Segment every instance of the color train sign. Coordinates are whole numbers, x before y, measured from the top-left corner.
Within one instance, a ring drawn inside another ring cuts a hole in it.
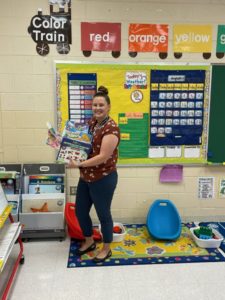
[[[44,56],[48,54],[50,50],[49,48],[49,44],[56,44],[56,49],[59,54],[68,54],[70,50],[71,38],[71,0],[66,0],[62,1],[50,1],[50,15],[43,15],[42,9],[38,9],[38,14],[32,17],[28,31],[36,45],[36,50],[39,55]],[[54,4],[58,4],[59,8],[57,12],[54,11]],[[65,10],[67,5],[67,11]]]

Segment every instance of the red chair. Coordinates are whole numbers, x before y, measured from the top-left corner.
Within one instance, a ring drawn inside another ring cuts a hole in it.
[[[65,217],[68,228],[68,233],[70,237],[76,239],[80,240],[84,240],[84,236],[81,229],[77,218],[75,214],[75,204],[73,203],[67,202],[65,208]],[[100,232],[97,229],[93,228],[93,236],[94,240],[98,240],[98,241],[102,239]]]

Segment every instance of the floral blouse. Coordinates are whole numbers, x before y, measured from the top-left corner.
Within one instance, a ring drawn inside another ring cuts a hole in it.
[[[80,177],[84,180],[88,182],[92,182],[100,179],[107,175],[116,170],[116,166],[118,155],[118,146],[120,139],[120,131],[118,126],[113,119],[109,118],[103,125],[98,126],[96,119],[92,118],[89,122],[90,130],[93,134],[92,148],[92,152],[90,153],[89,158],[91,158],[99,154],[103,137],[107,135],[112,134],[118,137],[118,143],[112,154],[107,161],[98,165],[90,167],[86,167],[80,168]]]

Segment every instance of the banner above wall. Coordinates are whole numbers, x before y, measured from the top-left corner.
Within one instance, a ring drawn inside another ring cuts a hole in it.
[[[49,0],[50,11],[50,15],[43,15],[42,9],[38,9],[38,14],[32,17],[28,31],[36,45],[36,50],[39,55],[44,56],[49,53],[49,44],[56,44],[56,49],[59,54],[68,54],[70,50],[71,38],[71,0]],[[54,6],[58,6],[58,10],[54,12]],[[67,11],[65,10],[67,5]]]
[[[182,53],[203,53],[203,57],[205,58],[209,58],[211,57],[212,47],[212,26],[210,25],[174,25],[173,30],[173,50],[176,58],[176,54],[178,54],[178,56],[182,56]]]
[[[167,57],[168,47],[168,25],[154,24],[130,24],[129,27],[129,38],[128,36],[129,44],[129,55],[134,58],[137,54],[137,52],[156,52],[161,53],[161,58],[165,58]]]
[[[225,25],[218,25],[217,37],[217,41],[216,54],[217,58],[223,58],[225,53]]]
[[[81,22],[81,49],[86,57],[90,56],[92,51],[112,51],[112,56],[116,58],[120,56],[121,48],[121,23],[95,23]]]

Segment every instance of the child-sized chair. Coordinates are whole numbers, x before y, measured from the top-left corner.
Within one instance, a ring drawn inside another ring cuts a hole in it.
[[[81,229],[77,218],[75,214],[76,205],[73,203],[68,202],[67,204],[66,202],[65,213],[65,217],[68,228],[68,232],[69,236],[75,239],[82,240],[84,240],[84,237]],[[101,240],[102,238],[100,233],[97,229],[93,228],[93,236],[94,240]]]
[[[151,206],[148,213],[147,218],[147,227],[150,234],[153,238],[161,240],[174,240],[178,239],[181,233],[181,219],[179,214],[174,204],[169,200],[155,200]]]

